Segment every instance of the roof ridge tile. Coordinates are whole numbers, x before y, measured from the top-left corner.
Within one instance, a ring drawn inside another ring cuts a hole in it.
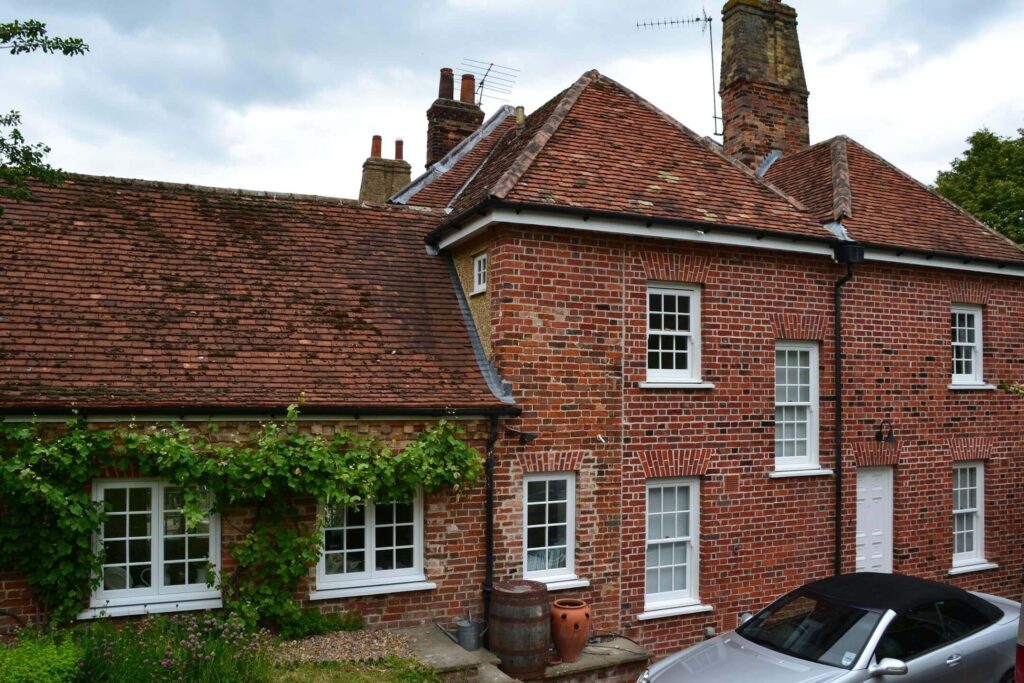
[[[565,119],[581,95],[593,82],[602,77],[595,68],[584,73],[566,92],[547,120],[534,135],[533,139],[521,149],[516,158],[508,167],[488,193],[491,198],[504,199],[526,172]]]
[[[847,142],[845,137],[839,136],[832,139],[830,146],[832,178],[832,194],[833,218],[838,221],[845,217],[853,217],[853,204],[848,157]]]

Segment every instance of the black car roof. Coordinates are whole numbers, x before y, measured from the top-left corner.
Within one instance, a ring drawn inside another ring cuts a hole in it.
[[[905,575],[865,572],[840,575],[820,580],[806,585],[800,590],[849,605],[872,610],[882,610],[891,609],[899,614],[928,603],[949,600],[959,600],[972,606],[993,620],[1001,616],[1002,610],[985,600],[954,586]]]

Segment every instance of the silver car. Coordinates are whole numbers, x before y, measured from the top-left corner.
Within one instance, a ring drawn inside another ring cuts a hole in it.
[[[1020,603],[995,596],[968,592],[940,583],[894,574],[860,573],[836,576],[809,584],[787,594],[734,630],[656,662],[640,678],[637,683],[848,683],[874,681],[909,683],[1012,683]]]

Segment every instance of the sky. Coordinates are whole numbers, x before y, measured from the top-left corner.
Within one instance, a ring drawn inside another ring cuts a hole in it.
[[[720,61],[720,4],[685,0],[292,0],[288,2],[264,0],[0,0],[0,22],[35,18],[46,23],[51,35],[82,37],[92,48],[84,57],[0,54],[0,110],[19,109],[26,138],[51,146],[50,162],[68,171],[249,189],[355,197],[372,134],[383,135],[385,156],[391,156],[394,138],[402,138],[415,177],[424,169],[426,110],[437,95],[439,67],[451,66],[458,74],[466,57],[516,68],[518,77],[508,103],[532,111],[593,67],[622,83],[702,135],[714,134],[712,65],[708,37],[696,24],[657,29],[636,28],[637,21],[700,15],[705,7],[711,17],[715,67]],[[1024,0],[790,0],[799,13],[799,31],[810,96],[811,142],[846,133],[927,184],[966,148],[966,137],[983,126],[1007,136],[1024,127],[1024,83],[1020,45],[1024,32]],[[483,106],[488,116],[506,102],[485,98]]]

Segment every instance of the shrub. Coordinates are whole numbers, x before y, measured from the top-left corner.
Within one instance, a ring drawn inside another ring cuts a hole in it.
[[[4,683],[70,683],[81,679],[81,648],[70,639],[63,639],[27,632],[23,632],[16,643],[10,647],[0,646],[0,680]]]
[[[279,633],[282,639],[293,640],[336,631],[355,631],[365,629],[365,623],[360,615],[353,613],[331,613],[325,614],[317,610],[307,608],[298,612],[290,619],[281,623]]]
[[[199,613],[190,615],[163,616],[149,617],[141,621],[118,625],[105,621],[95,622],[77,631],[77,639],[83,649],[83,671],[89,681],[117,683],[133,683],[137,681],[180,681],[188,683],[225,683],[239,681],[258,683],[272,679],[272,642],[267,631],[249,631],[240,618],[209,613]]]

